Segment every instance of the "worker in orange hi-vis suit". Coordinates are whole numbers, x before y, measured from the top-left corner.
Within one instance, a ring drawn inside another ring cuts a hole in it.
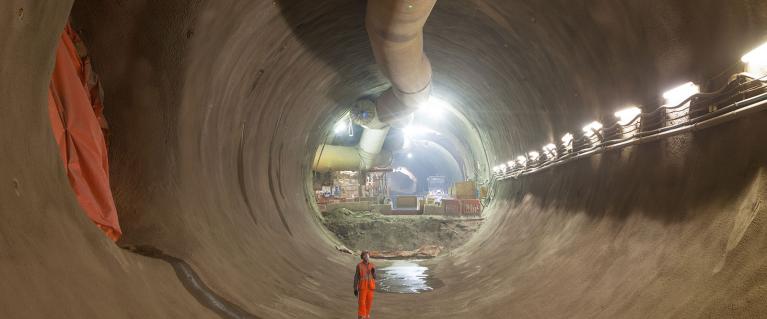
[[[354,293],[358,298],[358,319],[369,319],[375,289],[376,271],[375,265],[369,262],[369,252],[364,250],[361,254],[362,261],[357,265],[354,280]]]

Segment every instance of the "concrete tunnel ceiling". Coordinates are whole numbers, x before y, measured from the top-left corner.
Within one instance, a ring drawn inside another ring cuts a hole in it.
[[[209,289],[237,310],[208,309],[202,296],[188,293],[176,263],[139,256],[112,244],[84,216],[69,188],[50,130],[45,103],[57,38],[69,17],[72,1],[4,2],[0,8],[16,14],[0,20],[7,36],[0,40],[1,97],[0,143],[6,152],[0,170],[0,272],[5,280],[0,291],[0,315],[11,318],[176,317],[337,318],[353,315],[356,304],[349,287],[355,257],[338,253],[309,208],[304,189],[312,154],[333,114],[363,95],[384,90],[387,84],[375,66],[363,25],[365,1],[144,1],[114,2],[77,0],[71,12],[73,24],[82,33],[103,83],[110,130],[111,182],[124,234],[120,246],[151,246],[190,265]],[[765,317],[765,200],[767,192],[767,152],[762,146],[767,116],[760,114],[722,127],[583,160],[538,175],[499,183],[484,226],[468,245],[430,266],[446,286],[431,293],[412,296],[388,295],[377,298],[374,312],[381,318],[488,318]],[[737,63],[742,54],[767,39],[767,4],[763,1],[476,1],[439,1],[425,27],[425,48],[434,68],[434,94],[452,103],[478,128],[491,165],[544,144],[594,119],[610,117],[623,104],[658,105],[661,91],[681,82],[714,79]]]

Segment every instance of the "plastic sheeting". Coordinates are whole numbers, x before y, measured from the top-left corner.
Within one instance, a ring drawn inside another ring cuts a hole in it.
[[[54,135],[59,148],[61,157],[66,168],[69,182],[76,195],[78,202],[91,220],[110,238],[116,241],[121,235],[117,213],[109,183],[109,172],[105,134],[107,127],[103,114],[103,108],[99,84],[96,76],[92,71],[85,47],[77,34],[68,24],[62,34],[56,53],[56,60],[48,93],[49,114]]]

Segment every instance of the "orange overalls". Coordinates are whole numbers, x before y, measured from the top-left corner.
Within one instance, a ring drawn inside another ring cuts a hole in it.
[[[357,271],[359,275],[359,281],[357,286],[358,294],[358,316],[364,318],[369,318],[374,295],[375,285],[375,279],[373,278],[372,271],[376,267],[371,263],[360,262],[357,266]]]

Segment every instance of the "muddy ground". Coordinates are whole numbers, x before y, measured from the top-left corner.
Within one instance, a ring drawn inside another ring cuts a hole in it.
[[[441,246],[443,254],[465,243],[480,227],[481,221],[474,220],[450,219],[440,216],[425,215],[413,216],[390,216],[372,212],[357,212],[342,208],[326,213],[323,219],[323,223],[331,232],[335,233],[339,240],[347,247],[355,251],[364,250],[396,251],[407,250],[415,250],[421,247],[429,245]]]

